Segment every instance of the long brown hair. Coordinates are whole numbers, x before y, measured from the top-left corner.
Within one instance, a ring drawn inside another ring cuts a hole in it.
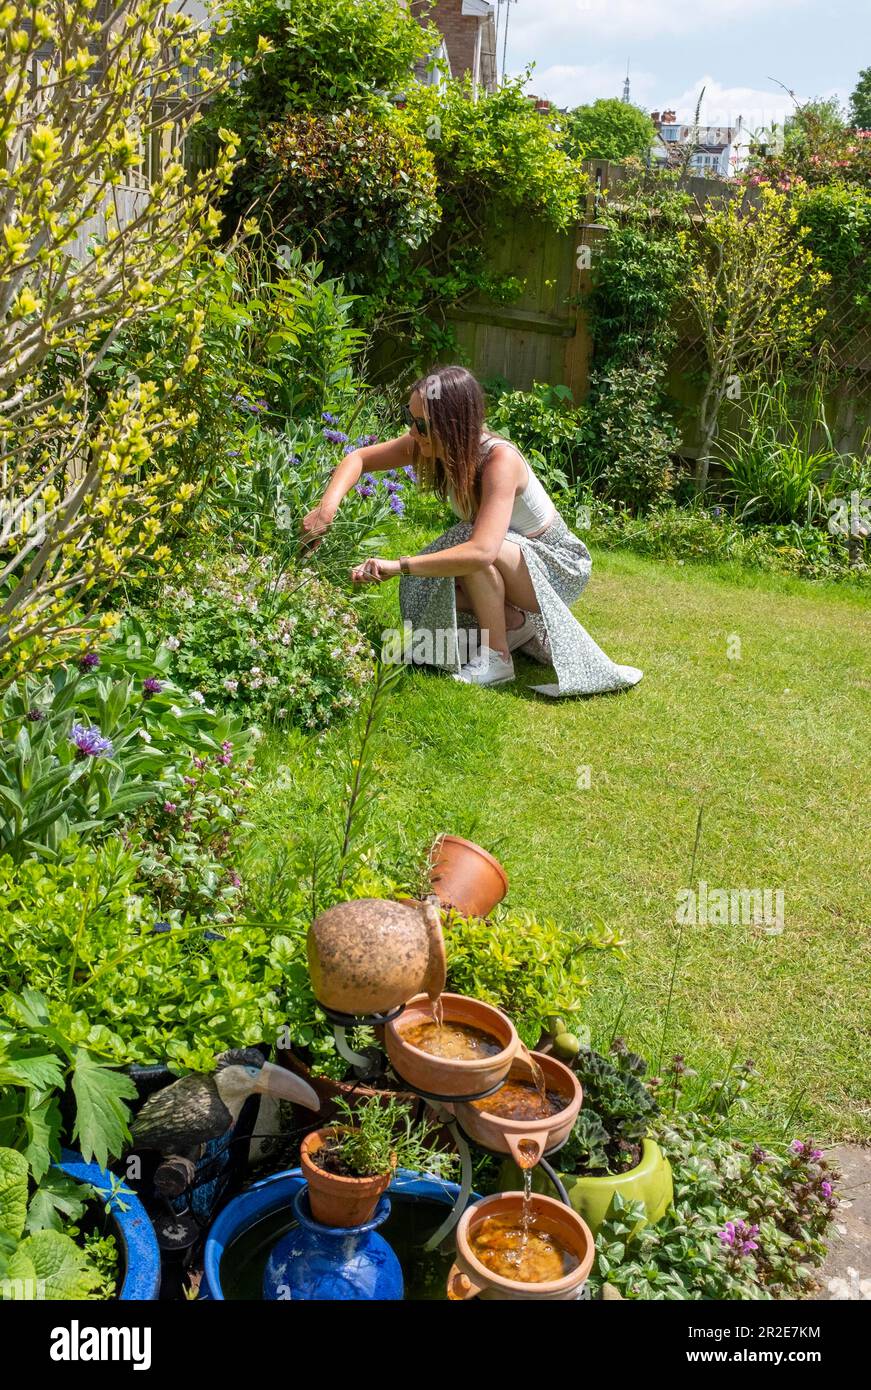
[[[463,516],[470,519],[480,506],[483,456],[481,441],[485,412],[484,394],[475,377],[463,366],[450,365],[436,368],[415,383],[412,389],[420,396],[430,437],[433,441],[433,457],[418,456],[417,461],[424,486],[432,489],[444,501],[452,491],[458,509]]]

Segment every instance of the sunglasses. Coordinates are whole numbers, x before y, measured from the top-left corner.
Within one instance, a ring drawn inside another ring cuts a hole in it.
[[[421,417],[415,417],[410,410],[407,405],[402,405],[402,411],[404,423],[410,428],[414,426],[422,437],[428,437],[428,428],[427,421]]]

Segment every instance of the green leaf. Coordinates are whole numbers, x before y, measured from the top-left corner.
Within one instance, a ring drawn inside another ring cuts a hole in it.
[[[52,1301],[86,1298],[101,1282],[101,1277],[86,1255],[69,1236],[54,1230],[43,1230],[27,1237],[9,1262],[7,1277],[36,1279],[36,1286],[31,1297],[39,1296]]]
[[[51,1169],[44,1177],[30,1202],[26,1222],[26,1230],[32,1234],[44,1229],[62,1230],[64,1221],[78,1221],[84,1213],[87,1201],[94,1193],[89,1184],[80,1183],[59,1169]]]
[[[33,1057],[6,1057],[0,1061],[0,1085],[16,1085],[43,1090],[60,1089],[63,1085],[63,1072],[56,1057],[52,1054],[43,1054]]]
[[[27,1210],[28,1182],[29,1173],[27,1161],[22,1154],[12,1149],[0,1149],[0,1226],[11,1236],[17,1239],[24,1229]]]
[[[84,1049],[76,1049],[72,1083],[77,1106],[74,1136],[78,1141],[86,1162],[93,1158],[105,1169],[110,1155],[116,1156],[122,1152],[125,1143],[129,1138],[129,1110],[123,1101],[137,1097],[137,1091],[129,1077],[100,1065]]]

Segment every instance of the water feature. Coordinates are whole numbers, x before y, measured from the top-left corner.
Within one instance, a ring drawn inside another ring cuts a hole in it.
[[[476,1109],[503,1119],[520,1120],[542,1119],[557,1114],[569,1104],[569,1099],[555,1090],[544,1087],[544,1097],[536,1083],[509,1079],[494,1095],[472,1102]],[[539,1067],[540,1076],[544,1079],[543,1073]]]
[[[525,1228],[511,1214],[487,1216],[470,1234],[469,1243],[475,1256],[487,1269],[503,1278],[526,1283],[552,1282],[564,1278],[580,1265],[580,1260],[576,1253],[551,1233],[541,1229]]]
[[[450,1060],[470,1060],[499,1055],[504,1049],[504,1043],[484,1030],[469,1024],[452,1021],[438,1023],[431,1019],[400,1029],[400,1036],[405,1043],[431,1055]]]

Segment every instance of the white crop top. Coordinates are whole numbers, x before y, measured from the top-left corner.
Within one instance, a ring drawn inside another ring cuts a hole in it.
[[[540,534],[556,517],[556,509],[545,489],[517,447],[508,440],[495,436],[491,436],[484,440],[484,446],[487,451],[496,444],[504,444],[514,449],[527,467],[527,484],[523,491],[516,496],[509,524],[510,529],[527,536]],[[448,499],[456,516],[461,517],[453,491],[449,490]]]

